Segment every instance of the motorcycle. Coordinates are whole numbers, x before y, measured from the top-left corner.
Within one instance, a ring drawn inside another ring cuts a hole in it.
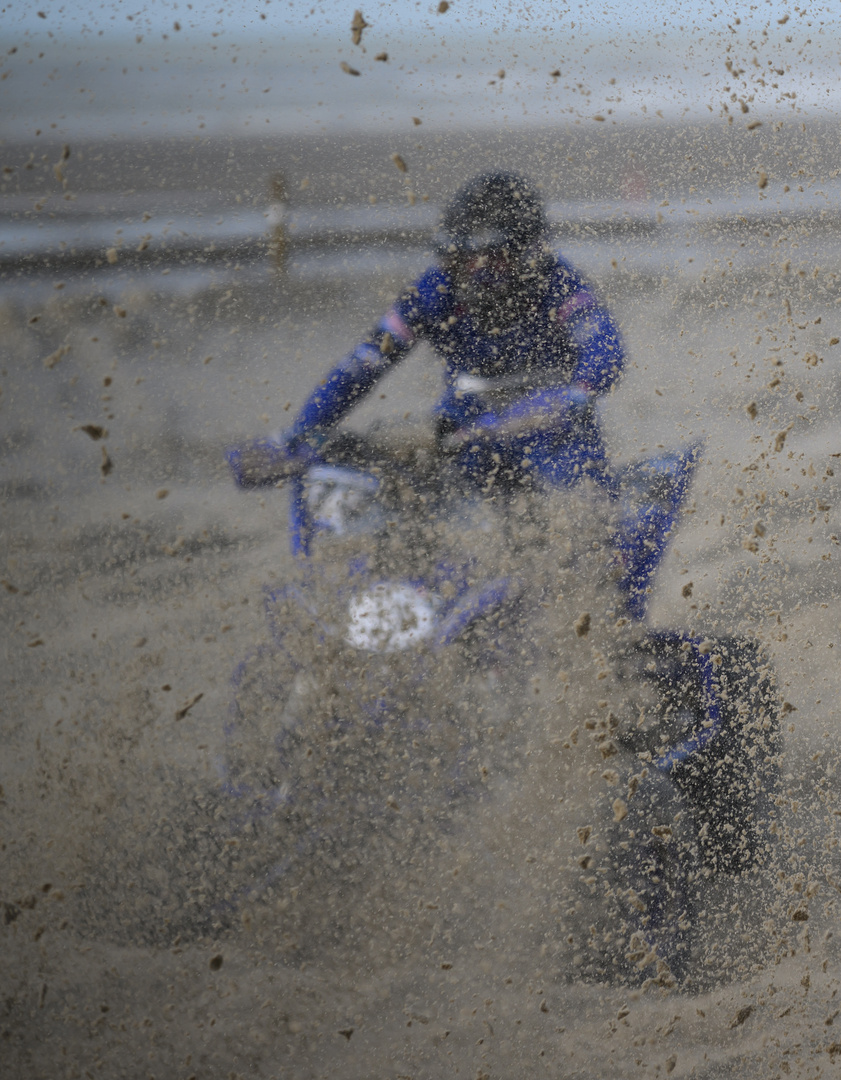
[[[712,640],[646,625],[651,583],[678,522],[698,460],[697,448],[636,462],[600,485],[575,477],[550,492],[502,482],[480,490],[466,482],[455,458],[400,435],[393,436],[340,434],[288,485],[290,545],[298,571],[294,580],[264,591],[270,641],[237,666],[219,773],[224,791],[235,807],[233,833],[268,831],[277,858],[225,904],[229,912],[273,889],[293,893],[317,854],[343,876],[350,850],[391,835],[396,845],[429,843],[468,828],[479,805],[487,819],[527,791],[536,745],[559,802],[565,799],[576,840],[564,857],[566,878],[546,893],[547,936],[570,947],[564,965],[570,974],[637,984],[652,979],[673,983],[690,979],[697,946],[697,915],[705,880],[748,873],[771,859],[779,732],[773,674],[757,643],[735,636]],[[281,475],[271,443],[229,452],[229,461],[245,487],[274,482]]]

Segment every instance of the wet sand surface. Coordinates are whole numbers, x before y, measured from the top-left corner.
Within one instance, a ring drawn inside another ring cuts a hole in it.
[[[603,407],[604,431],[618,461],[672,445],[704,441],[689,507],[656,584],[649,621],[701,633],[751,633],[771,651],[784,701],[780,868],[723,892],[708,922],[699,978],[687,988],[607,986],[570,979],[541,923],[562,812],[549,806],[547,745],[517,779],[513,810],[500,795],[455,816],[434,843],[371,838],[347,884],[336,870],[285,895],[282,884],[223,927],[167,929],[178,878],[212,878],[219,849],[208,846],[232,670],[267,638],[262,588],[294,578],[283,493],[235,491],[223,463],[226,444],[283,428],[318,377],[365,331],[422,256],[410,252],[393,272],[347,273],[340,254],[321,277],[275,276],[267,260],[142,275],[103,267],[97,279],[7,275],[2,307],[3,511],[2,882],[4,959],[0,968],[0,1053],[7,1076],[219,1077],[520,1076],[829,1077],[838,1069],[838,800],[834,781],[839,754],[838,405],[837,235],[817,220],[749,235],[753,266],[734,272],[744,238],[723,229],[710,248],[693,248],[667,277],[622,265],[622,246],[579,238],[574,257],[596,280],[623,328],[629,355],[628,376]],[[436,365],[419,351],[352,418],[359,428],[376,415],[422,417],[438,390]],[[195,831],[195,847],[177,845],[178,828]],[[512,822],[519,814],[530,830],[528,849]],[[758,895],[763,910],[739,919]]]

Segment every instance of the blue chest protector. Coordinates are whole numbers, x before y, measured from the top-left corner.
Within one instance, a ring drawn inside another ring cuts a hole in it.
[[[571,266],[557,257],[527,316],[509,326],[480,328],[461,302],[448,273],[434,265],[408,288],[379,322],[371,335],[337,366],[305,403],[291,432],[291,445],[317,441],[325,430],[342,418],[420,340],[427,340],[444,363],[446,387],[435,409],[443,436],[468,428],[483,436],[474,443],[466,442],[459,456],[466,472],[479,483],[493,474],[514,479],[525,470],[551,483],[574,483],[587,473],[608,484],[605,454],[593,406],[596,397],[610,389],[622,372],[624,359],[620,336],[609,314]]]

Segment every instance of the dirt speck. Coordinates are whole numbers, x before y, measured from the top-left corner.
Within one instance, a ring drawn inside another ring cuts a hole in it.
[[[783,450],[790,427],[784,429],[775,433],[774,442],[774,452],[779,453]]]
[[[182,720],[193,707],[195,705],[205,696],[200,692],[191,698],[180,708],[176,711],[174,717],[176,721]]]
[[[351,25],[351,36],[353,45],[360,45],[364,29],[370,26],[365,20],[361,11],[355,9]]]
[[[753,1011],[753,1005],[746,1005],[739,1010],[734,1017],[729,1026],[732,1029],[742,1025],[749,1018]]]
[[[3,921],[5,925],[8,925],[20,916],[22,910],[17,905],[7,902],[1,902],[0,906],[3,912]]]
[[[585,612],[580,615],[573,625],[574,630],[577,637],[586,637],[590,631],[591,625],[591,614]]]
[[[44,359],[43,362],[44,366],[51,369],[57,365],[70,350],[71,346],[68,344],[64,344]]]
[[[73,430],[80,430],[89,436],[92,440],[96,441],[107,437],[109,431],[104,427],[97,424],[80,425]]]

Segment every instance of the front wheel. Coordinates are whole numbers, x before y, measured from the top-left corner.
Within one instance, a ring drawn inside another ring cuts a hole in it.
[[[326,829],[330,821],[339,829],[354,822],[389,817],[395,808],[423,816],[475,786],[475,732],[452,702],[441,667],[433,654],[407,652],[383,655],[360,653],[339,643],[324,642],[317,663],[301,663],[282,647],[264,647],[238,666],[233,678],[234,696],[225,730],[226,746],[223,779],[227,791],[254,815],[284,814]]]
[[[400,864],[448,830],[473,792],[481,790],[482,775],[474,728],[447,691],[449,684],[437,654],[411,650],[384,655],[354,651],[339,641],[325,638],[319,645],[315,662],[303,663],[281,645],[262,648],[238,666],[233,678],[233,699],[227,724],[223,785],[229,798],[232,839],[248,852],[255,868],[251,884],[241,891],[237,903],[243,907],[273,895],[285,896],[284,925],[309,947],[348,926],[356,900],[383,882],[383,866]],[[456,666],[458,658],[453,650],[447,654]]]

